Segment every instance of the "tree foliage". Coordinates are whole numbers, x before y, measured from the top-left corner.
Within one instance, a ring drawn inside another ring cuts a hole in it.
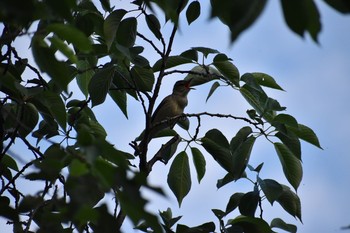
[[[110,1],[69,0],[59,1],[52,0],[36,1],[5,0],[0,3],[0,18],[2,22],[0,78],[0,135],[1,139],[0,174],[1,179],[0,202],[0,215],[8,220],[15,232],[119,232],[126,216],[131,220],[136,228],[145,232],[271,232],[271,228],[280,228],[289,232],[296,232],[296,227],[277,217],[270,224],[263,220],[261,202],[279,203],[285,211],[301,221],[301,203],[296,192],[303,176],[300,139],[321,148],[316,135],[310,128],[298,122],[278,101],[267,94],[266,89],[283,90],[270,75],[259,72],[240,74],[239,70],[227,55],[209,47],[193,47],[177,54],[171,53],[181,17],[191,24],[202,15],[201,1],[176,0],[172,1],[152,0],[135,0],[126,9],[111,5]],[[185,79],[192,79],[193,85],[212,84],[207,100],[218,90],[224,87],[241,94],[251,107],[241,116],[209,112],[189,113],[174,118],[189,134],[189,138],[182,138],[173,130],[163,134],[172,138],[154,154],[150,154],[145,146],[137,157],[133,150],[139,150],[137,141],[130,142],[130,151],[121,151],[111,142],[107,141],[106,125],[101,125],[94,113],[94,107],[105,103],[106,98],[111,98],[124,116],[128,117],[128,99],[132,98],[140,102],[140,110],[145,116],[145,135],[149,132],[150,120],[164,77],[175,73],[184,74]],[[174,217],[170,208],[157,214],[146,209],[147,199],[141,195],[141,187],[146,187],[164,196],[162,189],[150,186],[147,178],[156,162],[170,163],[167,183],[181,205],[182,201],[191,190],[191,173],[195,172],[199,183],[206,174],[206,154],[211,155],[228,175],[217,181],[217,188],[241,179],[251,181],[252,190],[246,193],[236,192],[227,201],[226,210],[212,209],[214,221],[197,226],[186,226],[179,223],[181,216]],[[268,1],[223,1],[211,0],[211,18],[218,18],[230,29],[232,42],[259,17]],[[280,0],[287,26],[301,37],[308,32],[316,43],[321,27],[319,13],[313,0],[293,1]],[[274,146],[288,184],[283,184],[273,179],[259,176],[264,164],[255,167],[249,166],[249,159],[255,153],[254,144],[259,138]],[[226,118],[247,124],[233,135],[226,136],[217,128],[202,133],[200,125],[202,117]],[[27,47],[32,51],[33,60],[23,57],[14,44],[18,37],[29,36]],[[37,182],[43,185],[35,194],[27,195],[19,180],[24,180],[28,183]],[[157,54],[159,59],[153,64],[145,57],[144,46],[137,45],[136,41],[142,41]],[[349,13],[350,7],[347,1],[325,1],[341,13]],[[115,201],[112,213],[103,199],[105,195],[112,195]],[[163,19],[172,26],[172,32],[167,37],[163,30]],[[26,144],[27,152],[17,151],[16,142]],[[72,82],[76,82],[80,93],[72,93],[69,88]],[[189,158],[192,154],[195,171],[191,171]],[[255,174],[255,180],[247,177],[246,169]],[[187,145],[184,150],[178,151],[177,147],[179,143]],[[189,129],[188,123],[197,125],[192,133]],[[180,70],[182,65],[190,65],[192,69]],[[142,21],[148,28],[138,27]],[[30,157],[30,161],[23,164],[24,158]],[[233,214],[234,210],[240,211],[238,217]]]

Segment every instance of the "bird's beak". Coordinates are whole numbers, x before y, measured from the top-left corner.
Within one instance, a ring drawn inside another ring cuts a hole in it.
[[[195,88],[191,87],[191,83],[193,79],[194,78],[192,78],[188,80],[186,84],[186,87],[191,90],[195,90]]]

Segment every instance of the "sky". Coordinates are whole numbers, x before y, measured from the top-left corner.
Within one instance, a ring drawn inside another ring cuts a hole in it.
[[[183,21],[180,32],[176,37],[172,53],[176,54],[195,46],[211,47],[228,55],[242,74],[246,72],[264,72],[274,77],[278,84],[284,88],[285,92],[267,90],[268,94],[287,107],[286,113],[295,117],[299,122],[312,128],[318,136],[323,150],[302,142],[304,176],[297,193],[301,199],[303,224],[287,214],[276,202],[272,208],[266,200],[264,204],[264,217],[268,222],[277,216],[289,223],[298,225],[298,233],[318,232],[322,233],[337,232],[348,232],[339,229],[350,224],[350,203],[348,199],[350,191],[350,140],[348,135],[350,131],[350,110],[349,106],[350,94],[348,90],[350,83],[350,17],[332,10],[321,1],[316,1],[320,11],[323,29],[319,36],[319,44],[315,44],[307,34],[304,40],[288,29],[284,21],[279,1],[269,1],[265,10],[256,23],[240,36],[234,44],[229,44],[229,32],[219,21],[208,21],[207,14],[208,10],[201,1],[203,14],[200,19],[189,26]],[[170,165],[156,164],[149,178],[151,183],[156,186],[163,186],[169,197],[165,198],[146,191],[142,193],[150,200],[149,209],[155,212],[171,207],[174,216],[183,215],[180,223],[194,226],[209,221],[216,221],[211,209],[224,209],[232,193],[252,191],[253,187],[248,181],[239,181],[216,190],[216,182],[225,175],[223,169],[215,163],[209,154],[205,153],[207,161],[207,172],[199,185],[192,167],[192,189],[179,208],[176,199],[165,184]],[[133,152],[127,144],[141,132],[144,124],[139,103],[129,98],[128,106],[129,120],[125,118],[109,98],[104,105],[95,107],[96,116],[108,131],[108,139],[120,149]],[[210,84],[206,84],[189,93],[189,104],[185,111],[186,113],[211,112],[229,113],[238,116],[245,116],[245,111],[249,107],[241,95],[226,88],[221,88],[205,103],[205,99],[210,88]],[[252,151],[250,163],[254,167],[264,162],[260,177],[274,179],[287,185],[277,156],[272,145],[260,137]],[[242,122],[205,118],[202,123],[202,136],[208,129],[220,128],[228,139],[232,138],[243,125]],[[176,80],[183,79],[183,74],[166,77],[159,99],[170,93],[173,84]],[[157,140],[152,140],[150,149],[156,151],[161,142]],[[132,232],[129,221],[124,227],[125,232]],[[238,213],[234,212],[229,217],[234,218]],[[150,57],[150,61],[156,61],[157,57]],[[165,30],[170,29],[169,25],[165,25]],[[247,173],[253,178],[255,174]],[[31,56],[24,51],[24,55]],[[178,131],[186,136],[182,130]]]

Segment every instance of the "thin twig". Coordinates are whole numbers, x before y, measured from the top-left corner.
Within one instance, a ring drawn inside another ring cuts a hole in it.
[[[151,40],[147,38],[142,34],[138,32],[137,31],[137,36],[138,36],[150,44],[155,51],[156,51],[162,58],[164,54],[161,52]]]
[[[11,184],[15,184],[14,183],[19,176],[28,168],[36,162],[37,161],[42,159],[36,159],[34,160],[33,160],[24,165],[22,169],[18,172],[17,173],[4,187],[0,190],[0,197],[4,192],[5,191],[6,191]]]

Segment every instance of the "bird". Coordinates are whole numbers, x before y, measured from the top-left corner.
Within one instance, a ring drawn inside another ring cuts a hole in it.
[[[140,144],[138,148],[142,150],[144,143],[148,143],[161,131],[167,128],[173,128],[177,121],[171,118],[179,116],[183,113],[185,108],[188,104],[188,100],[187,96],[191,89],[195,89],[191,87],[191,79],[187,80],[180,80],[175,83],[171,94],[165,97],[158,106],[154,112],[151,117],[149,132],[147,139],[143,139]],[[169,121],[165,120],[169,119]]]

